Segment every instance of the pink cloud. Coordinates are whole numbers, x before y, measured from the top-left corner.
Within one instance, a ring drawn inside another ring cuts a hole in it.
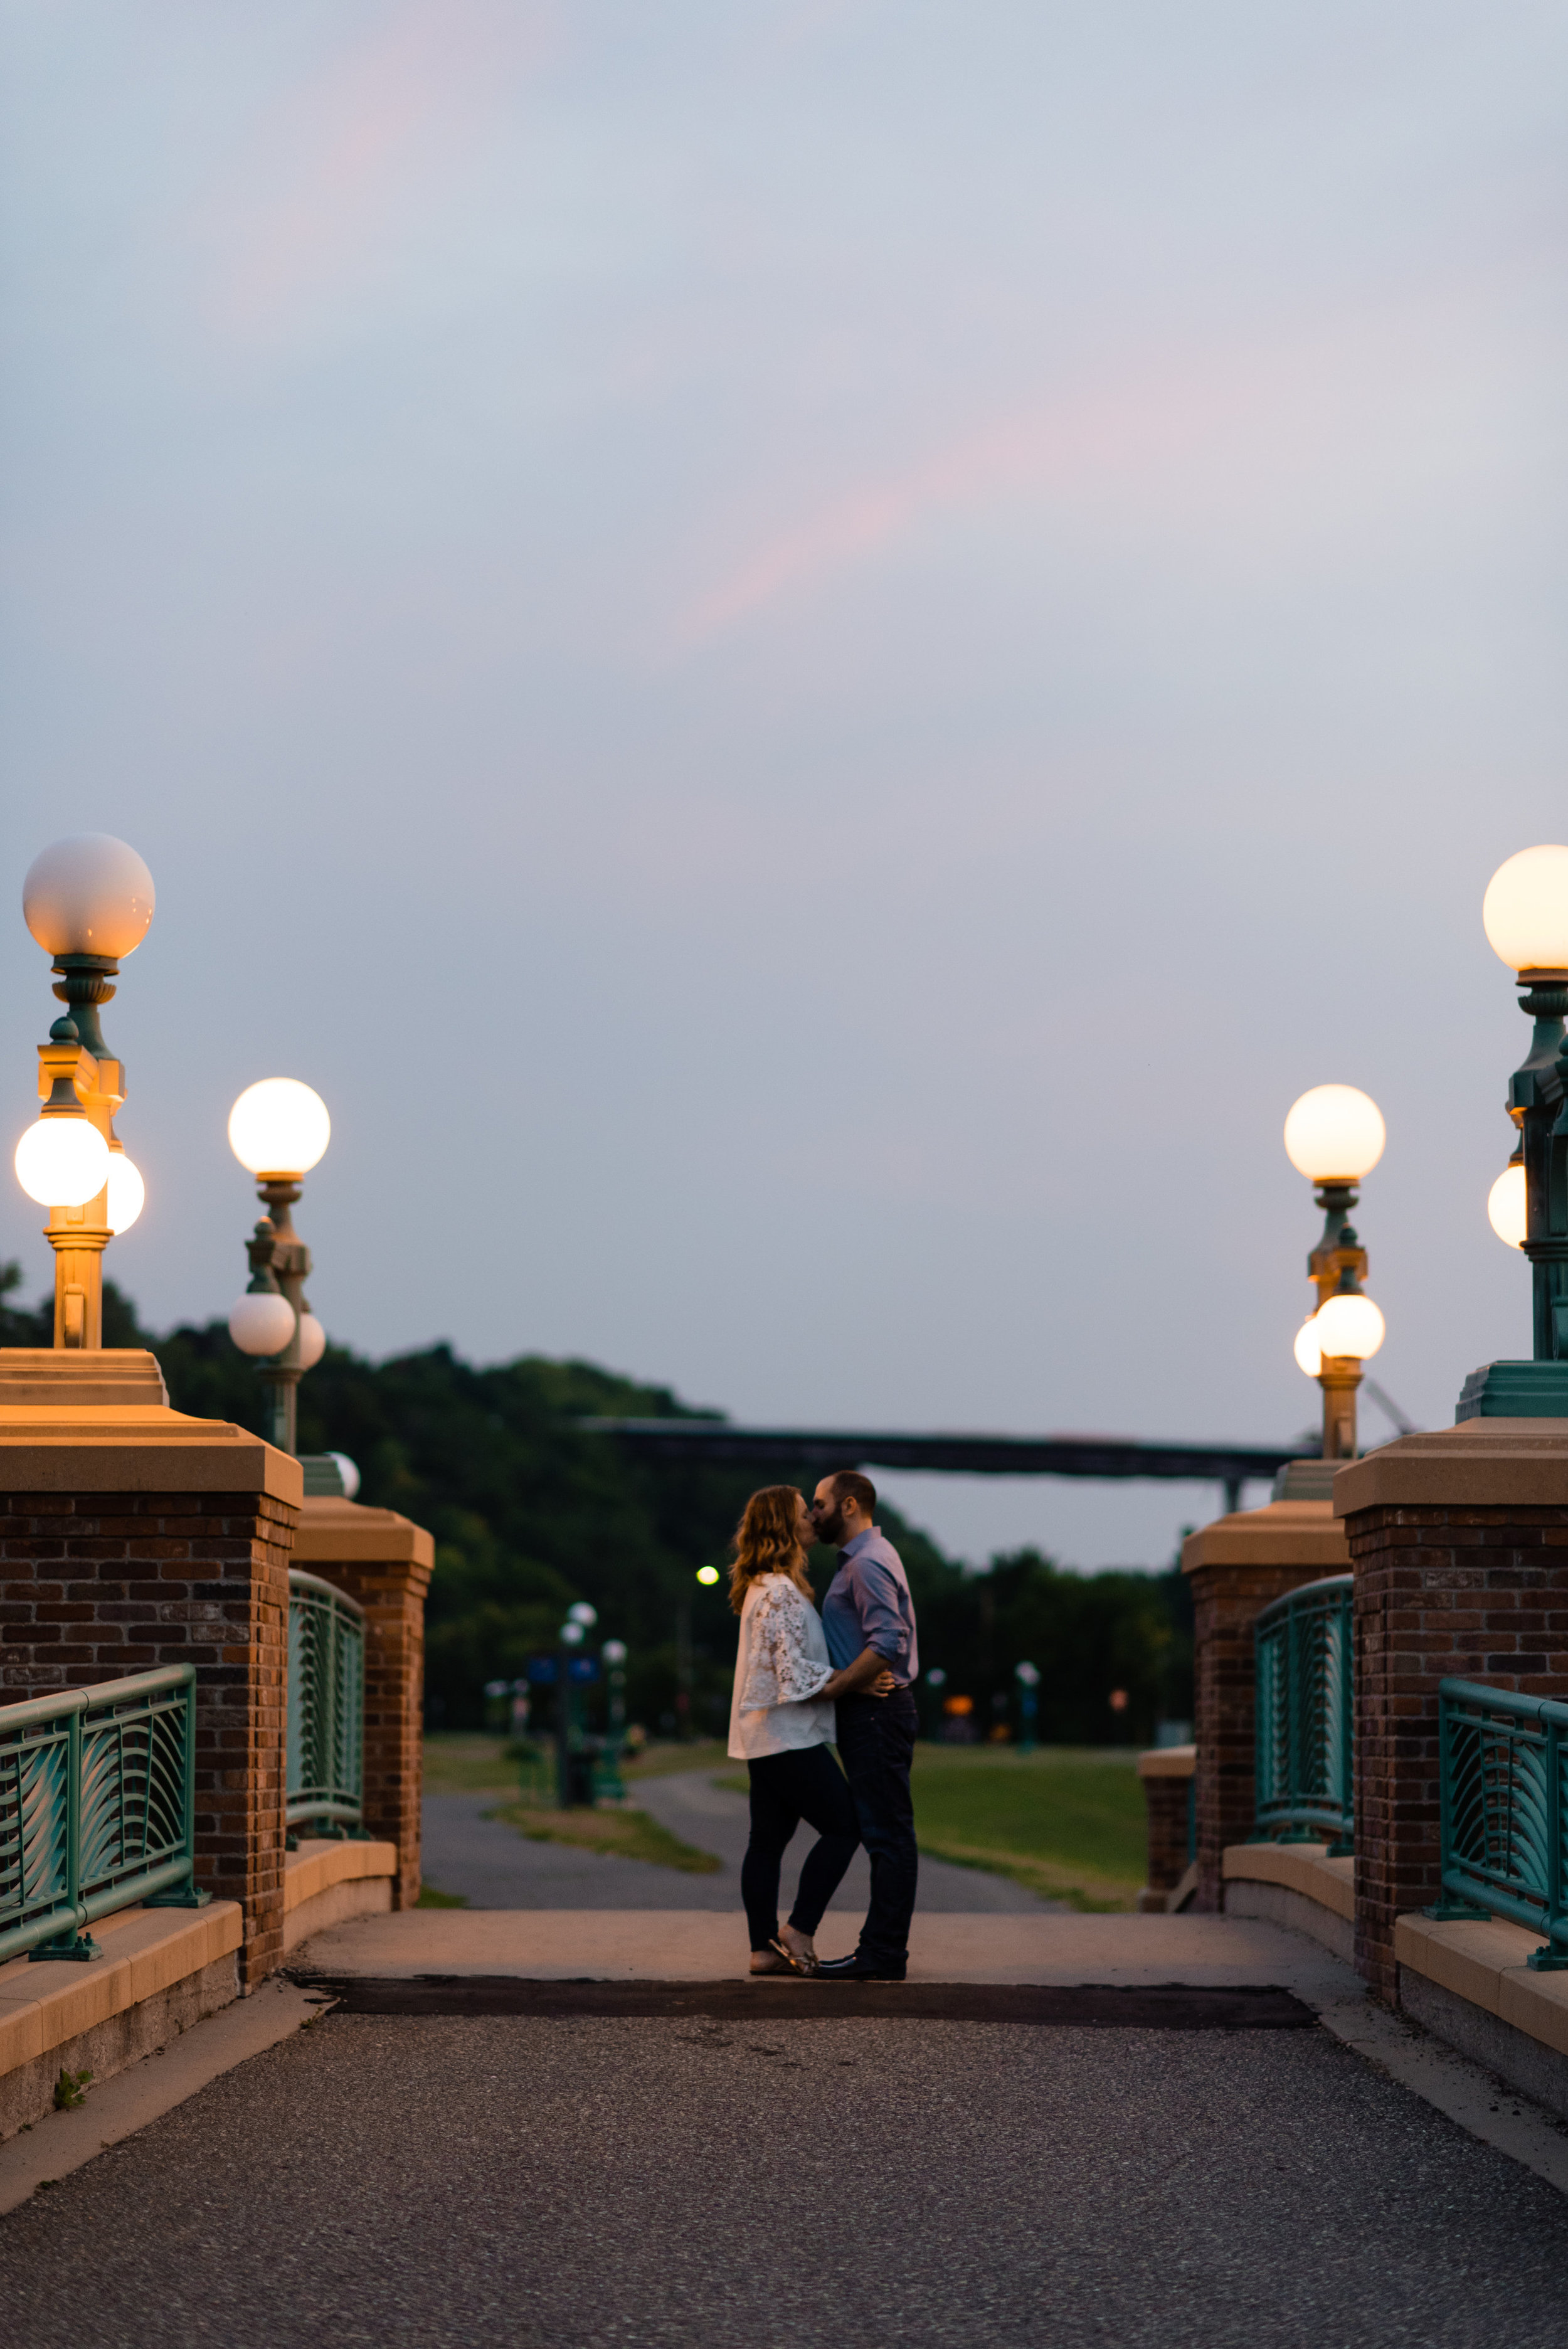
[[[1458,288],[1427,288],[1400,306],[1379,297],[1358,309],[1304,324],[1271,339],[1179,348],[1123,367],[1114,377],[991,419],[899,471],[852,484],[765,540],[678,615],[672,633],[676,645],[688,648],[721,634],[793,591],[805,591],[882,549],[932,516],[1002,496],[1057,498],[1135,491],[1145,512],[1156,496],[1190,496],[1200,470],[1218,450],[1233,468],[1264,456],[1271,477],[1307,461],[1339,429],[1346,413],[1403,386]]]
[[[506,67],[533,61],[546,43],[552,16],[544,6],[504,7],[493,0],[410,0],[382,28],[346,50],[268,112],[225,193],[211,200],[223,249],[218,310],[230,330],[252,335],[275,328],[302,295],[319,291],[371,243],[411,191],[442,136],[494,101]]]

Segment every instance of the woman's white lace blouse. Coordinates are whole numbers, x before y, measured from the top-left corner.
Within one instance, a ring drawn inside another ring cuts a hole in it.
[[[750,1759],[831,1742],[835,1734],[834,1704],[816,1695],[833,1672],[817,1609],[787,1575],[776,1573],[757,1578],[747,1592],[741,1616],[728,1746],[731,1758]]]

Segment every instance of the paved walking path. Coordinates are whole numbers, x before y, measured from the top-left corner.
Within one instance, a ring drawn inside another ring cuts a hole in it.
[[[967,2342],[1016,2349],[1479,2349],[1563,2339],[1568,2204],[1553,2189],[1463,2132],[1321,2030],[1182,2032],[857,2019],[843,2010],[820,2020],[330,2018],[246,2064],[0,2221],[0,2302],[6,2338],[44,2349],[107,2339],[119,2349],[318,2349],[323,2341],[449,2349],[892,2349]]]
[[[715,1785],[712,1768],[649,1779],[636,1786],[635,1802],[681,1839],[720,1858],[720,1871],[702,1876],[563,1845],[531,1841],[508,1824],[484,1816],[507,1798],[505,1793],[428,1795],[423,1806],[424,1871],[428,1883],[484,1909],[654,1909],[734,1912],[740,1908],[738,1879],[748,1832],[746,1796]],[[927,1912],[1049,1913],[1059,1907],[1006,1878],[922,1857],[919,1905]],[[869,1868],[863,1852],[858,1852],[829,1909],[830,1918],[863,1918],[869,1900]],[[786,1854],[780,1913],[788,1915],[799,1868],[813,1837],[802,1827]]]
[[[917,1911],[910,1934],[912,1982],[1149,1984],[1177,1982],[1198,1986],[1282,1985],[1318,2006],[1333,2000],[1363,2001],[1363,1987],[1352,1970],[1308,1939],[1263,1921],[1198,1916],[946,1915]],[[295,1953],[295,1963],[326,1974],[377,1977],[511,1974],[537,1980],[724,1981],[746,1974],[748,1953],[743,1916],[651,1909],[560,1911],[411,1910],[364,1919],[318,1934]],[[817,2002],[846,1994],[846,1986],[799,1983],[802,1995]],[[837,1936],[848,1947],[853,1940],[848,1920]],[[825,1929],[823,1951],[833,1955]]]

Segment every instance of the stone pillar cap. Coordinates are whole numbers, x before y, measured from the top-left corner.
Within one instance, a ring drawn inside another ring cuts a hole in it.
[[[1183,1544],[1181,1561],[1186,1574],[1204,1566],[1224,1564],[1313,1568],[1320,1576],[1348,1569],[1350,1561],[1343,1533],[1335,1521],[1333,1504],[1326,1499],[1272,1502],[1258,1509],[1231,1513],[1191,1534]]]
[[[1377,1506],[1454,1507],[1568,1506],[1568,1420],[1477,1417],[1446,1429],[1404,1436],[1343,1467],[1336,1478],[1332,1507],[1338,1517]]]
[[[106,1404],[80,1399],[92,1390],[98,1369],[77,1373],[75,1363],[99,1364],[114,1356],[0,1349],[0,1492],[76,1494],[182,1493],[264,1494],[297,1508],[304,1496],[299,1462],[231,1422],[191,1418],[153,1400]],[[148,1389],[150,1363],[154,1398],[163,1392],[161,1375],[152,1356],[126,1349],[119,1356],[131,1388]],[[15,1399],[42,1386],[44,1400],[23,1402]]]
[[[409,1564],[429,1569],[434,1562],[434,1535],[393,1510],[373,1507],[337,1497],[305,1497],[293,1554],[295,1564]]]

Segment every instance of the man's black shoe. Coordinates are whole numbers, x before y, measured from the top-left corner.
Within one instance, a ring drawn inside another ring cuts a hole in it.
[[[906,1968],[881,1963],[861,1952],[857,1951],[845,1958],[820,1962],[816,1979],[826,1981],[876,1981],[903,1982],[906,1977]]]

